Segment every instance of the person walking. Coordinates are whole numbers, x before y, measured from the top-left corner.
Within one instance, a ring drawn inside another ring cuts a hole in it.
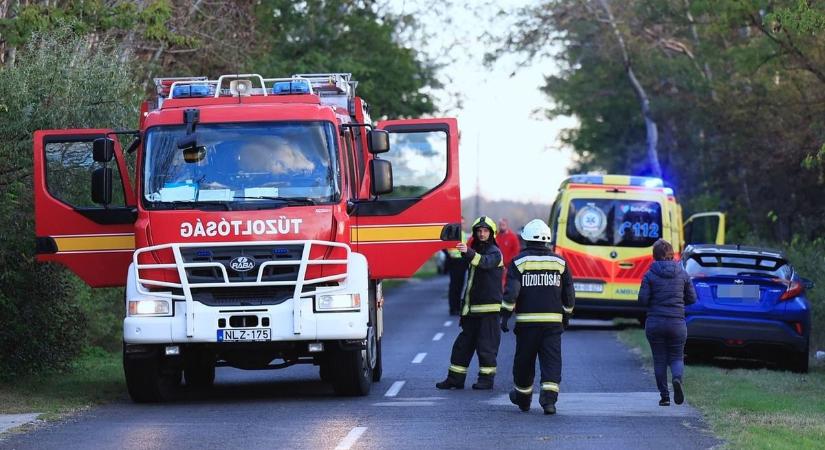
[[[474,353],[478,354],[479,366],[478,381],[472,385],[472,389],[492,389],[496,372],[496,360],[501,336],[498,324],[498,320],[502,299],[501,281],[503,266],[502,256],[495,239],[496,223],[490,218],[482,215],[472,225],[472,246],[461,243],[457,246],[469,266],[461,309],[461,318],[459,323],[462,330],[453,344],[447,378],[435,385],[439,389],[463,389],[470,361]]]
[[[459,316],[461,307],[461,296],[464,285],[466,273],[468,268],[468,262],[463,256],[462,252],[457,247],[447,250],[447,258],[445,262],[449,277],[448,298],[449,314],[453,316]],[[467,237],[464,228],[464,218],[462,215],[461,220],[461,244],[467,244]]]
[[[685,320],[685,306],[695,303],[696,295],[690,278],[678,261],[673,261],[674,253],[672,244],[660,238],[654,244],[652,250],[654,261],[643,277],[638,296],[639,303],[647,307],[647,315],[645,323],[645,332],[652,351],[656,384],[661,396],[659,406],[670,406],[670,397],[667,382],[667,370],[670,366],[675,404],[682,404],[684,400],[683,376],[684,366],[684,348],[687,336],[687,330]]]
[[[547,245],[552,240],[552,231],[541,219],[534,219],[523,227],[522,236],[526,243],[526,248],[514,258],[508,270],[506,287],[501,312],[501,331],[509,331],[508,321],[514,310],[516,318],[514,332],[516,336],[516,349],[513,366],[514,387],[509,394],[510,401],[524,411],[529,411],[532,397],[536,358],[540,359],[541,389],[539,400],[545,414],[555,414],[561,379],[562,362],[561,355],[561,338],[567,318],[574,312],[575,296],[572,274],[564,259],[550,250]]]
[[[513,232],[509,226],[509,221],[506,219],[500,219],[499,224],[498,231],[496,236],[496,240],[502,253],[505,271],[504,272],[502,281],[502,285],[504,285],[506,278],[506,273],[513,259],[521,250],[521,244],[518,236]]]

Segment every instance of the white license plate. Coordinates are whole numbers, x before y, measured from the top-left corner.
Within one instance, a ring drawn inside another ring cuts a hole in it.
[[[253,328],[255,329],[235,329],[217,330],[217,342],[243,342],[266,341],[271,341],[271,329]]]
[[[574,288],[576,292],[585,292],[598,293],[602,293],[604,288],[604,284],[598,283],[584,283],[574,282]]]
[[[717,289],[717,296],[723,298],[750,299],[760,299],[759,285],[719,285]]]

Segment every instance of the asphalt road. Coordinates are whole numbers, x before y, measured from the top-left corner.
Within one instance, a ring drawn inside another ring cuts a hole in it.
[[[606,324],[582,322],[564,334],[562,389],[556,416],[544,416],[535,397],[532,411],[522,414],[506,397],[512,384],[511,371],[515,342],[512,333],[505,334],[500,349],[496,385],[494,391],[472,391],[469,387],[476,375],[468,376],[467,389],[460,391],[438,391],[433,385],[446,375],[452,342],[459,331],[456,318],[447,316],[446,276],[430,280],[413,280],[388,292],[385,313],[384,376],[367,397],[343,398],[334,396],[330,387],[319,380],[317,368],[303,365],[277,371],[244,371],[221,367],[214,391],[192,394],[174,403],[142,406],[125,401],[100,407],[75,415],[66,421],[43,425],[29,433],[12,435],[0,441],[0,449],[215,449],[474,448],[691,449],[712,447],[721,443],[710,434],[700,415],[688,405],[659,407],[653,376],[642,369],[637,358],[616,339],[615,331]],[[691,387],[688,373],[686,388],[688,401]],[[468,373],[478,372],[475,360]]]

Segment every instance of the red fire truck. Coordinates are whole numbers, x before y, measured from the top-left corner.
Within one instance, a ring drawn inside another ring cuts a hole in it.
[[[304,362],[320,366],[320,374],[340,395],[365,395],[382,374],[382,279],[410,277],[435,251],[454,245],[460,236],[460,208],[457,123],[455,119],[390,120],[372,124],[365,101],[354,94],[357,84],[348,73],[300,74],[285,78],[267,78],[254,74],[155,79],[157,97],[143,104],[138,130],[84,129],[44,130],[34,133],[34,184],[38,260],[62,263],[92,287],[125,286],[123,363],[130,397],[137,402],[161,401],[173,397],[179,386],[208,387],[214,382],[216,365],[253,369],[281,368]],[[120,140],[131,144],[122,152]]]

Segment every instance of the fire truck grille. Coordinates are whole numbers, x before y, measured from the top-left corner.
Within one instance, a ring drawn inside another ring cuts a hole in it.
[[[303,245],[276,245],[274,246],[224,247],[182,248],[181,253],[185,262],[219,262],[225,267],[230,282],[256,282],[260,264],[271,261],[301,261]],[[296,281],[300,266],[296,265],[282,265],[268,266],[264,268],[261,281]],[[186,268],[189,284],[223,282],[224,278],[220,270],[214,266],[207,268]],[[240,257],[252,258],[255,266],[248,270],[242,271],[234,270],[230,263]]]
[[[294,291],[294,287],[288,286],[266,286],[262,287],[242,287],[210,288],[196,289],[192,291],[193,300],[208,306],[251,306],[274,305],[282,303],[293,296]]]

